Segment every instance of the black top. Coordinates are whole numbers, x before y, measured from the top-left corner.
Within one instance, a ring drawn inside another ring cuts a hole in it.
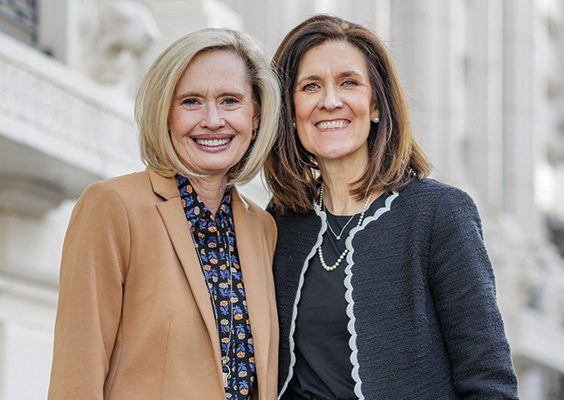
[[[352,377],[351,350],[349,346],[350,333],[347,327],[349,320],[346,314],[347,303],[345,299],[346,288],[344,282],[345,278],[346,258],[334,271],[326,271],[321,264],[317,252],[309,263],[304,279],[296,322],[295,340],[296,344],[296,362],[294,375],[283,398],[285,400],[315,400],[319,399],[330,400],[357,400],[354,390],[354,381]],[[326,264],[332,267],[346,248],[345,242],[351,230],[357,226],[360,218],[360,212],[353,217],[333,215],[325,209],[328,223],[333,232],[328,228],[323,236],[323,254]],[[365,215],[370,215],[383,206],[386,196],[381,196],[373,201]],[[340,235],[339,241],[335,235]]]
[[[349,321],[352,373],[358,399],[373,400],[408,399],[427,400],[443,399],[448,400],[518,399],[517,382],[501,317],[496,301],[493,271],[482,238],[481,223],[474,201],[463,191],[430,179],[410,182],[400,193],[387,196],[385,207],[364,215],[367,225],[352,237],[352,264],[346,278],[348,285],[346,300],[352,313],[347,313]],[[297,296],[301,295],[300,284],[305,268],[312,257],[317,257],[315,250],[323,220],[316,211],[304,214],[289,213],[281,214],[278,209],[269,209],[277,221],[278,239],[273,268],[280,325],[279,387],[282,394],[295,373],[295,337],[293,327],[296,320],[295,305]],[[319,331],[312,339],[318,340],[324,332]]]

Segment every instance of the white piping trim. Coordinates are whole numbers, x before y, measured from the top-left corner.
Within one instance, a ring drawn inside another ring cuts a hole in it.
[[[321,211],[318,204],[314,204],[314,210],[321,219],[321,228],[318,234],[318,237],[316,242],[312,249],[306,258],[303,265],[299,281],[293,308],[291,324],[289,336],[290,364],[288,374],[285,382],[279,393],[278,399],[280,399],[287,388],[288,385],[293,376],[294,371],[293,370],[296,361],[295,352],[295,346],[294,335],[296,326],[296,322],[298,310],[298,304],[300,300],[302,287],[304,282],[304,277],[309,265],[309,261],[316,253],[317,249],[322,243],[323,239],[323,235],[327,228],[326,215],[324,211]]]
[[[359,374],[360,366],[358,360],[358,349],[356,344],[357,334],[355,328],[356,318],[354,314],[354,301],[352,295],[354,289],[351,282],[353,273],[352,268],[354,264],[353,256],[355,250],[352,245],[352,241],[357,232],[364,230],[369,223],[376,220],[382,215],[390,210],[393,200],[400,194],[394,193],[386,199],[384,206],[377,209],[373,216],[365,218],[362,225],[353,228],[346,240],[345,244],[349,251],[346,258],[347,264],[345,271],[346,276],[344,282],[346,288],[345,297],[347,303],[346,312],[349,319],[347,327],[350,334],[349,345],[351,352],[350,360],[353,367],[351,376],[355,382],[354,391],[359,400],[364,400],[365,398],[362,392],[362,381]]]

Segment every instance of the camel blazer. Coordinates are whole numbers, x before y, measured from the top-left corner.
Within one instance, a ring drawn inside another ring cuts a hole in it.
[[[165,178],[152,171],[144,171],[89,185],[73,209],[63,248],[53,361],[48,399],[98,399],[115,400],[170,399],[225,400],[223,385],[218,334],[210,300],[174,178]],[[271,216],[233,190],[232,207],[236,237],[254,343],[257,380],[253,399],[271,400],[276,398],[278,350],[278,325],[271,265],[276,239],[276,226]]]

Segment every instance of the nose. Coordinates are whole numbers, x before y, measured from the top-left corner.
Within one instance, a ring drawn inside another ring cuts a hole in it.
[[[206,104],[204,115],[200,123],[201,128],[206,128],[213,131],[221,128],[225,126],[225,120],[222,118],[220,110],[217,104],[211,103]]]
[[[320,106],[325,109],[330,111],[339,108],[343,105],[338,92],[337,89],[331,86],[325,88],[321,102]]]

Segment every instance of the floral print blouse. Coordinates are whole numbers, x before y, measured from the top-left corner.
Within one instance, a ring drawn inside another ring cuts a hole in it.
[[[189,224],[204,276],[218,327],[222,360],[227,355],[227,364],[222,368],[227,375],[226,399],[237,400],[246,400],[251,398],[255,381],[254,349],[242,275],[238,258],[233,218],[230,206],[231,202],[231,188],[227,186],[222,202],[215,216],[200,199],[187,178],[176,174],[176,179],[186,217]]]

